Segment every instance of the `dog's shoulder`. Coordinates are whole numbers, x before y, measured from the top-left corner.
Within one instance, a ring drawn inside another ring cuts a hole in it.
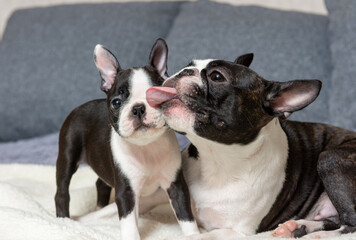
[[[316,144],[325,149],[338,145],[344,142],[351,141],[356,141],[356,132],[335,126],[327,124],[322,123],[304,122],[284,120],[280,120],[281,126],[287,135],[288,141],[291,145],[291,143],[295,144],[297,142],[312,142]]]

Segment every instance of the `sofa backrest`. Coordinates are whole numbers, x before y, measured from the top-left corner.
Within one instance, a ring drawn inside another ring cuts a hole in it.
[[[97,98],[104,98],[105,94],[100,91],[100,78],[93,60],[93,51],[96,44],[102,44],[114,52],[123,68],[148,64],[149,53],[154,42],[158,37],[166,37],[175,17],[178,13],[181,2],[137,3],[68,5],[44,8],[38,8],[16,11],[10,18],[0,46],[0,141],[6,141],[32,137],[58,131],[65,118],[72,109],[87,101]]]
[[[189,63],[191,59],[214,58],[233,60],[239,55],[252,51],[256,54],[251,68],[268,80],[285,81],[295,79],[320,79],[323,83],[322,91],[317,100],[305,109],[292,115],[290,119],[328,123],[356,130],[356,117],[354,112],[347,116],[352,119],[346,122],[335,117],[329,106],[335,107],[331,98],[336,98],[335,93],[339,88],[344,96],[355,93],[354,86],[350,87],[346,77],[341,81],[332,84],[331,76],[337,77],[333,72],[333,65],[339,66],[330,51],[329,39],[330,29],[328,16],[273,10],[254,6],[234,7],[229,5],[205,1],[189,2],[120,3],[70,5],[22,10],[15,12],[10,19],[0,47],[0,141],[8,141],[37,136],[58,131],[67,114],[75,107],[91,99],[104,98],[105,94],[99,90],[100,78],[93,62],[92,54],[95,45],[100,42],[114,52],[123,68],[147,64],[150,49],[157,37],[166,38],[169,47],[168,72],[172,74]],[[345,97],[337,106],[339,115],[356,105],[350,99]],[[337,52],[336,45],[333,45],[333,53]]]

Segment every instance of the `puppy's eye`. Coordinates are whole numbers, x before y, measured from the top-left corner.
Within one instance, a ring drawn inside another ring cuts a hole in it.
[[[113,108],[116,109],[117,109],[121,106],[122,102],[120,99],[117,98],[113,100],[112,101],[111,103]]]
[[[222,74],[216,71],[213,71],[209,76],[212,81],[214,81],[221,82],[225,80],[225,79]]]

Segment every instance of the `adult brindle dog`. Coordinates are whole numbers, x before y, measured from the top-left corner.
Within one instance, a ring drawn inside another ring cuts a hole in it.
[[[289,237],[300,237],[304,235],[313,238],[338,235],[356,231],[356,214],[355,210],[356,192],[356,132],[324,124],[289,121],[285,119],[291,114],[307,106],[315,100],[321,88],[321,82],[317,80],[297,80],[285,82],[267,81],[249,68],[253,55],[248,54],[238,58],[235,62],[208,59],[192,61],[189,65],[165,81],[162,87],[154,87],[148,90],[146,94],[149,105],[162,109],[167,124],[173,129],[186,135],[192,143],[183,154],[185,175],[195,207],[195,215],[201,227],[208,231],[200,235],[191,236],[186,239],[225,239],[232,237],[243,236],[274,229],[281,223],[286,222],[274,231],[274,236]]]

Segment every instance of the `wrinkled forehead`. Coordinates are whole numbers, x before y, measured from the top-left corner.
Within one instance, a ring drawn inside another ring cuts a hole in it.
[[[191,61],[185,69],[194,68],[199,70],[200,73],[203,69],[204,69],[211,63],[217,60],[215,59],[206,59],[204,60],[195,60]]]
[[[170,79],[175,77],[184,71],[188,69],[198,69],[199,73],[200,72],[208,66],[211,62],[215,61],[215,59],[205,59],[203,60],[193,60],[185,67],[170,77]]]

